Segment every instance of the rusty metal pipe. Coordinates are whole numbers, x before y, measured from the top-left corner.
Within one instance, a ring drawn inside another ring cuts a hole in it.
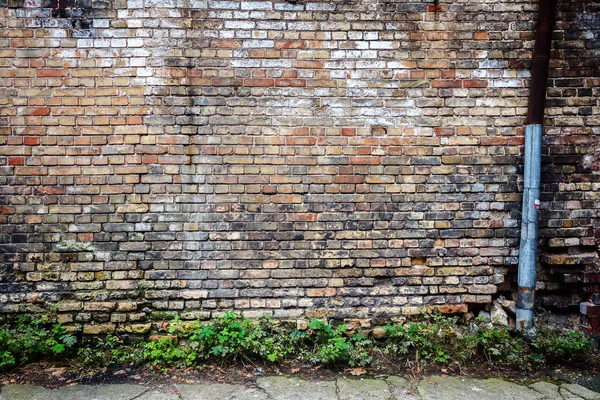
[[[540,0],[534,50],[531,70],[530,91],[525,134],[524,187],[522,211],[521,234],[518,273],[517,311],[516,316],[518,330],[531,330],[533,326],[533,314],[536,279],[538,228],[538,220],[539,198],[541,175],[541,155],[543,123],[550,55],[552,40],[552,33],[556,18],[556,10],[557,0]]]
[[[552,34],[556,19],[556,12],[557,0],[540,0],[539,7],[534,49],[531,70],[530,91],[528,105],[528,111],[526,124],[543,124],[544,112],[546,97],[547,83],[549,72],[549,64],[552,41]]]

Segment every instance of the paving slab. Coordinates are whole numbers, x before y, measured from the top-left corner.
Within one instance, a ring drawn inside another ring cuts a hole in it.
[[[390,376],[386,378],[391,390],[394,400],[420,400],[421,396],[419,395],[417,390],[404,378],[399,376]]]
[[[536,391],[542,395],[548,400],[563,400],[562,396],[559,392],[559,386],[548,382],[537,382],[529,386],[532,389]]]
[[[523,386],[513,383],[497,379],[490,379],[482,380],[458,377],[446,377],[432,376],[434,377],[424,378],[418,385],[418,390],[423,400],[496,400],[500,399],[505,400],[539,400],[541,396],[538,392]]]
[[[266,392],[271,400],[338,400],[336,392],[336,383],[333,381],[308,381],[296,378],[291,378],[279,376],[259,378],[256,385]]]
[[[8,385],[0,389],[0,400],[499,400],[600,400],[600,394],[577,384],[564,383],[559,386],[546,382],[539,382],[526,386],[498,379],[479,379],[460,377],[450,377],[432,376],[412,383],[399,376],[390,376],[384,379],[368,378],[339,378],[335,381],[312,381],[283,376],[258,378],[256,386],[248,387],[241,385],[219,384],[178,384],[164,387],[160,385],[152,387],[129,384],[103,385],[92,386],[78,385],[53,390],[31,385]]]
[[[576,396],[580,397],[586,400],[600,400],[600,394],[592,391],[580,385],[576,384],[570,384],[566,383],[561,385],[561,389],[565,389],[569,392]]]
[[[386,382],[382,380],[372,379],[351,379],[341,378],[337,380],[338,396],[339,400],[390,400],[391,392]]]
[[[94,386],[80,385],[52,390],[37,386],[25,385],[8,385],[2,388],[1,395],[3,400],[102,400],[132,400],[137,398],[149,390],[147,387],[137,385],[121,384],[113,385],[100,385]]]
[[[265,392],[258,388],[247,388],[242,385],[218,384],[184,384],[180,385],[176,385],[180,393],[180,399],[183,400],[267,400],[268,396]]]
[[[564,400],[586,400],[573,394],[564,389],[560,389],[560,392],[563,397],[561,398]]]
[[[178,394],[174,393],[167,393],[155,390],[149,390],[143,394],[139,397],[136,397],[135,400],[180,400],[181,398]],[[84,400],[86,399],[81,399]]]

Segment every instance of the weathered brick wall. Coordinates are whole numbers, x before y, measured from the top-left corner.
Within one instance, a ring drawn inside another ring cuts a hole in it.
[[[280,317],[387,318],[436,304],[448,311],[465,311],[468,305],[488,304],[497,290],[508,290],[518,255],[523,132],[537,2],[518,0],[454,2],[378,1],[330,2],[163,0],[0,0],[0,133],[0,312],[33,312],[56,302],[62,321],[83,324],[89,334],[120,327],[144,332],[149,318],[166,316],[161,311],[178,312],[182,318],[204,318],[225,308]],[[592,228],[599,208],[599,3],[573,1],[560,4],[548,105],[542,232],[543,251],[564,254],[597,252]],[[542,271],[540,289],[557,290],[556,276]]]
[[[567,307],[588,299],[600,305],[600,259],[600,100],[600,5],[583,2],[564,2],[559,5],[560,14],[555,37],[546,111],[548,119],[543,157],[542,188],[542,206],[540,226],[541,246],[538,288],[542,290],[539,302],[546,306]]]

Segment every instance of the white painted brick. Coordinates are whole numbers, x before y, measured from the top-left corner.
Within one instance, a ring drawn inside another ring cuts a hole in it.
[[[110,20],[106,19],[94,19],[93,22],[93,27],[96,28],[109,28],[110,26]]]
[[[208,2],[208,6],[209,8],[218,9],[239,9],[240,7],[240,2],[234,1],[210,1]]]
[[[388,41],[373,41],[368,44],[370,44],[370,48],[375,49],[393,49],[394,47],[394,42]]]
[[[139,28],[143,27],[143,20],[139,19],[129,19],[126,21],[128,29],[129,28]],[[140,31],[136,31],[136,36],[139,32]]]
[[[328,3],[324,2],[323,3],[319,2],[314,2],[316,3],[307,3],[306,5],[306,9],[312,11],[334,11],[335,9],[335,4]]]
[[[146,59],[144,58],[130,58],[130,66],[135,67],[144,67],[146,64]]]
[[[386,65],[385,61],[357,61],[356,66],[356,68],[360,69],[363,68],[378,69],[382,69],[386,67]]]
[[[256,23],[252,21],[225,21],[223,26],[227,29],[254,29],[256,25]]]
[[[267,18],[266,16],[267,14],[263,11],[250,11],[249,16],[248,18],[256,20],[263,20]]]
[[[144,40],[139,38],[134,38],[136,39],[127,39],[127,47],[142,47],[144,44]]]
[[[110,40],[106,39],[95,39],[94,42],[94,47],[110,47],[111,45]]]
[[[215,36],[223,39],[231,39],[236,37],[236,31],[233,31],[225,30],[220,32],[219,32],[218,36]]]
[[[153,76],[153,70],[150,68],[137,68],[136,71],[136,75],[139,77],[148,77]]]
[[[266,68],[291,68],[293,63],[292,60],[278,59],[268,59],[262,61],[262,66]]]
[[[111,42],[111,46],[114,47],[126,47],[127,45],[127,40],[125,39],[112,39]]]
[[[274,41],[272,40],[245,40],[243,43],[243,48],[270,48],[274,47]]]
[[[286,28],[286,23],[284,22],[263,21],[262,21],[258,21],[256,25],[257,29],[272,30],[285,30]]]
[[[231,60],[230,63],[232,67],[247,68],[256,68],[260,67],[261,63],[261,61],[259,60],[255,60],[249,59],[247,60]]]
[[[270,1],[256,1],[258,2],[250,1],[242,1],[241,4],[241,9],[244,10],[272,10],[273,8],[273,3]]]

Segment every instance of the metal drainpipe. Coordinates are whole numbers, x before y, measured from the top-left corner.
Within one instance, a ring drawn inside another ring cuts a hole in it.
[[[532,63],[527,122],[525,133],[524,188],[522,210],[521,234],[518,273],[518,288],[516,306],[516,313],[517,329],[522,330],[531,330],[533,326],[533,313],[536,278],[538,228],[538,218],[541,166],[541,155],[543,123],[552,35],[553,28],[555,23],[557,0],[540,0],[534,50]]]

